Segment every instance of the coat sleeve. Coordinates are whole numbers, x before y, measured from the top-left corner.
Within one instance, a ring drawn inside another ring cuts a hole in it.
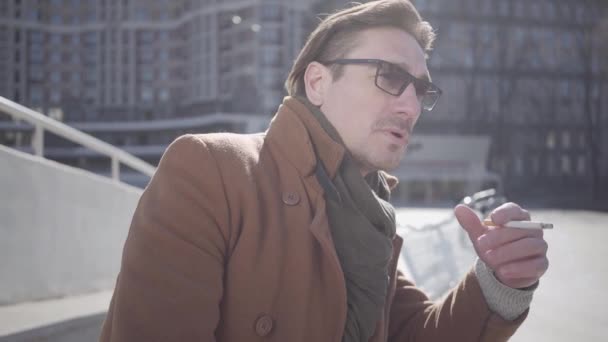
[[[406,342],[410,341],[423,342],[456,341],[479,342],[494,342],[507,341],[526,318],[528,310],[515,320],[507,321],[491,311],[486,303],[474,272],[471,270],[459,284],[446,296],[442,300],[435,302],[430,301],[424,293],[412,283],[406,279],[402,273],[398,271],[396,290],[390,310],[389,337],[389,342]]]
[[[179,138],[171,144],[161,159],[158,169],[141,197],[133,217],[123,252],[121,267],[113,296],[100,338],[101,342],[152,341],[215,341],[214,333],[219,319],[219,305],[222,297],[224,264],[226,249],[228,218],[227,202],[220,173],[217,164],[203,142],[196,136],[188,135]]]

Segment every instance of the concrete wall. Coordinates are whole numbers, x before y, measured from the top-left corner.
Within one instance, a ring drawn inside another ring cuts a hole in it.
[[[0,305],[84,293],[113,288],[120,264],[122,249],[128,230],[131,218],[141,193],[140,189],[114,182],[109,179],[0,146]]]

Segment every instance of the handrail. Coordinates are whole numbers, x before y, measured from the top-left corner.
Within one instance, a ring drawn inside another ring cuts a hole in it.
[[[0,96],[0,112],[4,112],[18,119],[26,121],[34,125],[33,146],[34,152],[36,156],[44,157],[44,131],[47,130],[57,135],[91,149],[107,156],[111,158],[112,179],[116,181],[120,181],[120,163],[127,165],[131,168],[151,177],[154,173],[156,169],[154,166],[114,146],[53,119],[26,107]]]

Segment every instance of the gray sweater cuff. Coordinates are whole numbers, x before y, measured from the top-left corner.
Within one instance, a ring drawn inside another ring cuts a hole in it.
[[[504,319],[510,321],[514,320],[528,309],[532,300],[533,295],[536,285],[523,290],[511,288],[503,284],[494,276],[493,272],[484,262],[477,258],[475,265],[475,273],[480,285],[483,294],[490,309]]]

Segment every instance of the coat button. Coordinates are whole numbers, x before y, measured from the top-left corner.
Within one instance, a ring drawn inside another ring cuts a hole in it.
[[[266,314],[262,314],[256,321],[255,328],[256,333],[261,337],[263,337],[267,335],[272,331],[273,327],[273,318]]]
[[[298,204],[300,200],[300,195],[299,197],[298,193],[292,192],[284,192],[282,198],[283,202],[288,205],[293,206]]]

